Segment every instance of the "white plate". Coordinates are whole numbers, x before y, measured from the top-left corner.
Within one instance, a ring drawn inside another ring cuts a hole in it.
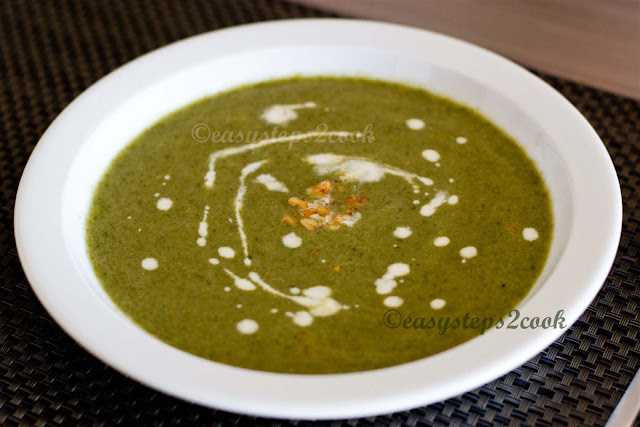
[[[342,418],[387,413],[436,402],[484,384],[524,363],[559,337],[565,329],[494,330],[454,348],[422,360],[373,371],[333,375],[295,375],[260,372],[228,366],[194,356],[163,343],[136,326],[110,302],[97,281],[86,252],[84,225],[92,191],[113,157],[140,132],[166,114],[203,97],[241,84],[300,74],[365,76],[407,83],[445,95],[479,110],[517,140],[539,167],[551,191],[555,218],[555,234],[548,263],[540,280],[518,308],[526,316],[549,316],[562,309],[568,324],[572,324],[587,307],[604,282],[615,255],[621,227],[621,198],[616,174],[604,146],[590,125],[566,99],[537,77],[508,60],[473,45],[428,31],[375,22],[327,19],[282,21],[242,26],[201,35],[164,47],[129,63],[94,84],[66,108],[43,135],[27,165],[20,184],[15,211],[15,233],[21,262],[35,293],[55,320],[81,345],[105,363],[151,387],[193,402],[235,412],[273,417],[302,418]]]

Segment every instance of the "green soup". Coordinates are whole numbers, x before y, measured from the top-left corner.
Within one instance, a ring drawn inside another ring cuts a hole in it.
[[[176,348],[222,363],[266,371],[319,374],[367,370],[403,363],[441,352],[481,334],[522,300],[543,270],[553,232],[549,193],[533,163],[510,137],[473,110],[416,88],[372,80],[343,78],[302,78],[267,82],[241,88],[199,101],[155,123],[118,155],[96,189],[87,224],[88,253],[103,287],[120,309],[145,330]]]

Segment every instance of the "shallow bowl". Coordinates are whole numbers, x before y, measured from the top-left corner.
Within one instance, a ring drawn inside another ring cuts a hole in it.
[[[29,160],[21,180],[15,210],[15,233],[21,263],[35,293],[56,322],[90,353],[117,370],[153,388],[196,403],[235,412],[271,417],[328,419],[371,415],[407,409],[439,401],[482,385],[519,366],[558,338],[566,329],[496,329],[456,347],[427,358],[392,367],[356,373],[328,375],[298,375],[261,372],[234,367],[199,358],[163,343],[134,324],[105,295],[90,265],[85,239],[85,221],[93,190],[114,156],[140,132],[168,113],[205,96],[243,84],[296,75],[329,75],[362,76],[405,83],[430,90],[476,109],[518,141],[540,169],[552,196],[555,230],[550,255],[541,277],[518,308],[523,315],[546,317],[562,310],[567,326],[574,322],[595,296],[604,281],[615,256],[621,228],[621,195],[613,165],[599,137],[581,114],[553,88],[523,68],[495,54],[471,44],[432,32],[389,24],[356,20],[310,19],[254,24],[212,32],[180,41],[143,56],[114,71],[86,90],[59,115],[42,137]]]

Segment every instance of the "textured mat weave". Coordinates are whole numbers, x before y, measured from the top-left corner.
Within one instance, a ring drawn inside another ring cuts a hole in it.
[[[86,87],[114,68],[150,50],[179,39],[216,28],[269,19],[324,16],[319,12],[276,1],[80,1],[12,1],[3,2],[0,12],[0,425],[79,424],[83,425],[142,424],[268,424],[270,420],[257,419],[211,410],[170,398],[138,384],[105,366],[76,345],[51,319],[34,296],[21,269],[14,244],[12,220],[15,195],[21,172],[35,143],[57,114]],[[640,106],[637,102],[557,79],[543,76],[586,115],[606,144],[619,174],[624,200],[624,222],[622,239],[612,272],[596,299],[573,327],[545,351],[521,367],[486,386],[447,401],[403,413],[345,422],[350,425],[502,424],[507,423],[541,425],[570,424],[604,425],[640,365],[640,289],[638,284],[640,240]],[[307,423],[277,422],[282,425]]]

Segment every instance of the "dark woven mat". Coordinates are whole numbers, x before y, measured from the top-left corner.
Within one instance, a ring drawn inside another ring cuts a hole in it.
[[[20,174],[34,145],[55,116],[79,93],[109,71],[146,52],[173,41],[208,30],[255,21],[296,17],[325,16],[320,12],[277,1],[141,1],[12,1],[2,2],[0,12],[0,425],[225,424],[271,423],[266,420],[215,411],[173,399],[129,380],[86,353],[53,322],[34,296],[18,262],[13,235],[13,207]],[[622,238],[614,267],[598,296],[576,324],[554,344],[521,367],[490,384],[447,401],[414,410],[380,417],[346,421],[347,425],[514,424],[546,425],[565,424],[604,425],[640,365],[640,292],[638,284],[640,240],[640,110],[638,102],[543,75],[584,113],[607,145],[620,178],[624,202],[624,221]],[[280,425],[307,424],[303,422],[275,422]]]

